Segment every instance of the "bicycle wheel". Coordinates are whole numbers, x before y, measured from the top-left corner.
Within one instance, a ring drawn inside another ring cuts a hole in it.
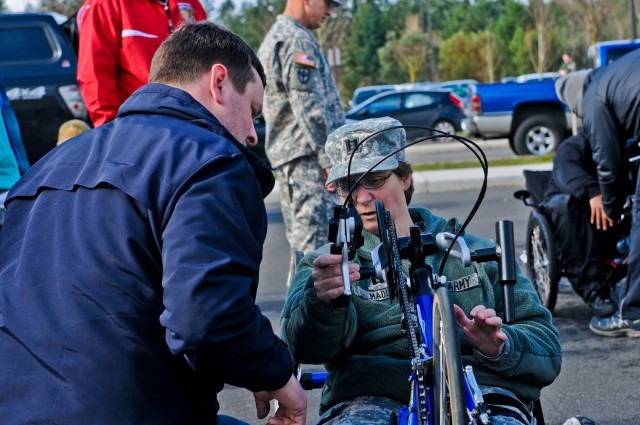
[[[467,412],[460,347],[457,328],[453,306],[446,288],[442,287],[436,290],[433,308],[433,357],[435,413],[436,425],[450,424],[455,425],[467,424],[470,420]]]
[[[557,261],[557,257],[551,229],[548,220],[540,213],[536,212],[532,212],[529,218],[527,233],[527,266],[528,274],[542,304],[552,313],[556,304],[558,292],[558,283],[560,278]]]

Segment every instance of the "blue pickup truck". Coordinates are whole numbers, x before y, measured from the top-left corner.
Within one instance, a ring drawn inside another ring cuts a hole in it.
[[[555,80],[553,77],[524,83],[512,82],[508,83],[480,84],[470,86],[471,102],[466,118],[462,123],[463,129],[468,136],[486,139],[501,138],[508,138],[512,150],[518,155],[543,155],[555,151],[558,145],[572,131],[574,118],[566,106],[558,98],[555,91]],[[640,46],[640,40],[620,40],[600,43],[596,45],[598,56],[597,63],[605,65]]]

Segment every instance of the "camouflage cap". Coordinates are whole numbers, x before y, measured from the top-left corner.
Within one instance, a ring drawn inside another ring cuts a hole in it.
[[[329,184],[339,179],[347,177],[349,160],[354,148],[363,140],[372,134],[381,131],[383,131],[370,138],[359,147],[353,158],[350,171],[351,175],[363,174],[385,157],[405,145],[406,136],[404,128],[394,128],[402,125],[398,120],[388,117],[359,121],[352,124],[343,125],[330,134],[325,145],[325,151],[331,161],[332,166],[326,184]],[[395,170],[399,165],[398,161],[405,161],[405,154],[403,149],[375,167],[375,171]]]

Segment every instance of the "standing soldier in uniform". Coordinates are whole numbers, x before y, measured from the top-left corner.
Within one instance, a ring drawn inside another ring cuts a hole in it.
[[[279,15],[261,45],[258,54],[270,82],[265,91],[263,112],[266,124],[266,153],[272,166],[277,170],[282,210],[293,263],[296,251],[310,252],[324,244],[328,237],[328,222],[337,199],[327,189],[324,184],[330,164],[324,150],[324,145],[329,133],[344,124],[345,115],[331,70],[318,42],[310,30],[319,28],[331,13],[332,8],[340,5],[338,0],[288,0],[283,14]]]

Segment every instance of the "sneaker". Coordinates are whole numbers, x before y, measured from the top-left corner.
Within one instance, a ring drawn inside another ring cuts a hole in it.
[[[612,300],[612,299],[607,297],[605,298],[599,295],[598,295],[588,303],[589,307],[594,315],[604,317],[609,316],[613,314],[617,311],[617,306]]]
[[[595,421],[589,418],[582,416],[575,416],[565,421],[566,422],[562,425],[599,425]]]
[[[605,318],[601,317],[593,317],[589,325],[591,331],[599,335],[610,337],[618,337],[622,336],[635,337],[640,337],[640,319],[634,320],[622,319],[619,312],[618,312],[613,315]]]

